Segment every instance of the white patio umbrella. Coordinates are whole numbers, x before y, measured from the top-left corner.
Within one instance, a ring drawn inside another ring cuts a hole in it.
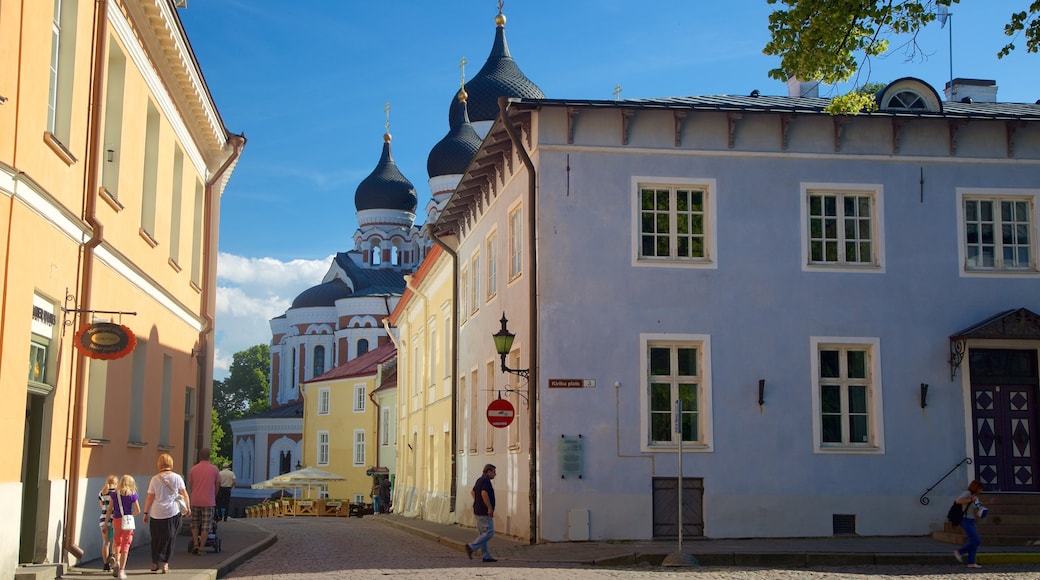
[[[254,489],[285,489],[290,488],[294,489],[305,488],[309,491],[309,487],[325,485],[331,481],[343,481],[344,477],[312,467],[307,467],[279,475],[273,478],[250,485]]]

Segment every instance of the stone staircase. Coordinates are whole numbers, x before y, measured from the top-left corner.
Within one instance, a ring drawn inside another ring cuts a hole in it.
[[[985,519],[976,519],[976,528],[985,546],[1040,546],[1040,494],[988,494],[983,492],[982,497],[984,505],[990,509]],[[965,541],[963,532],[959,527],[955,527],[943,520],[943,530],[933,532],[932,538],[945,542],[959,545]]]

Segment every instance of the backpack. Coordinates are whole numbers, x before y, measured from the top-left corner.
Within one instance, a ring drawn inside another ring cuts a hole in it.
[[[953,526],[959,526],[964,516],[965,511],[963,507],[955,501],[948,510],[947,519]]]

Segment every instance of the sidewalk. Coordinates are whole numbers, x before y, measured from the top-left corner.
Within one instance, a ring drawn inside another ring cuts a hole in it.
[[[717,540],[691,539],[684,541],[683,552],[694,557],[700,565],[797,568],[806,566],[941,564],[952,564],[954,546],[925,537],[839,537],[823,538]],[[678,540],[560,542],[531,545],[513,538],[496,535],[491,542],[492,554],[501,561],[599,565],[604,566],[646,563],[659,566],[666,556],[678,554]],[[238,519],[220,523],[219,533],[222,543],[222,553],[209,552],[199,556],[187,553],[190,536],[180,535],[170,563],[171,574],[156,577],[165,580],[214,580],[224,576],[238,565],[277,542],[277,536],[261,527],[264,520]],[[464,545],[476,537],[476,529],[450,524],[439,524],[397,515],[366,516],[381,523],[425,538],[464,553]],[[982,564],[1040,564],[1040,547],[982,546],[977,560]],[[150,552],[148,544],[131,549],[127,567],[129,576],[150,575]],[[67,569],[64,578],[112,578],[111,573],[102,573],[100,559]]]

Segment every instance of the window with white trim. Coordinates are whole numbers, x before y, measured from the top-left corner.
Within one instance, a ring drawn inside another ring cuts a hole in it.
[[[814,420],[813,421],[815,452],[883,452],[883,429],[880,372],[880,344],[877,338],[847,338],[813,337],[811,341],[813,392],[812,397]]]
[[[366,385],[362,383],[354,385],[354,406],[353,411],[356,413],[360,413],[365,411],[366,403]]]
[[[323,466],[327,466],[329,463],[330,436],[328,431],[323,430],[317,432],[317,450],[316,448],[317,465]]]
[[[78,0],[54,0],[54,8],[51,29],[51,45],[48,98],[47,103],[47,131],[67,149],[70,145],[73,105],[72,105],[77,37],[77,24]]]
[[[364,466],[366,463],[366,457],[365,438],[366,432],[362,429],[354,429],[354,439],[353,466]]]
[[[681,426],[682,445],[692,451],[712,451],[711,391],[710,374],[710,349],[708,337],[704,335],[642,335],[641,365],[644,370],[642,405],[644,409],[643,419],[645,431],[644,448],[678,448],[680,434],[677,426]]]
[[[880,265],[879,246],[877,242],[879,229],[877,192],[872,190],[849,190],[808,188],[805,192],[806,232],[806,263],[810,266],[834,266],[875,267]]]
[[[497,293],[497,232],[492,232],[487,239],[486,245],[487,267],[486,296],[488,300],[492,299]]]
[[[318,392],[317,415],[327,415],[330,411],[330,387],[321,387]]]
[[[462,323],[468,319],[468,297],[468,277],[469,279],[468,267],[464,267],[460,270],[459,283],[459,302],[460,300],[459,311]]]
[[[641,185],[639,189],[640,249],[639,260],[689,261],[710,259],[707,234],[707,190],[700,188],[654,185]]]
[[[964,267],[965,271],[993,272],[997,271],[1014,272],[1037,272],[1035,207],[1033,197],[964,195],[962,205]]]
[[[385,447],[390,445],[390,441],[391,425],[392,415],[389,408],[383,408],[381,412],[381,422],[380,426],[381,434],[381,445]]]
[[[509,274],[509,279],[512,280],[521,274],[522,270],[522,256],[523,252],[522,247],[523,236],[522,227],[522,217],[521,206],[510,209],[508,220],[509,228],[509,249],[510,253]]]
[[[470,288],[471,294],[469,302],[471,313],[475,314],[479,309],[480,301],[480,255],[477,251],[471,258],[471,266],[470,270],[471,276],[471,281]]]

